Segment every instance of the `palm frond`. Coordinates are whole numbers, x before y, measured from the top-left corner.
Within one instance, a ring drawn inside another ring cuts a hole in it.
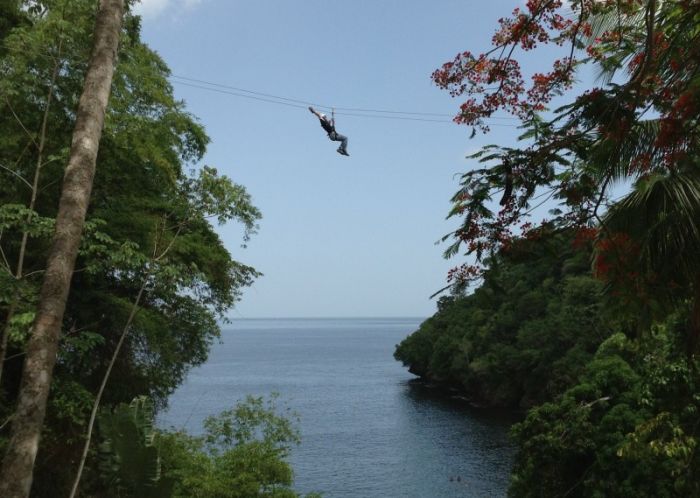
[[[651,165],[658,163],[661,155],[655,144],[659,131],[659,119],[654,119],[635,121],[630,130],[626,133],[621,143],[600,139],[591,149],[588,161],[587,172],[600,182],[607,178],[614,183],[638,176],[644,170],[639,168],[643,161]]]
[[[627,233],[640,245],[640,264],[644,270],[664,276],[664,280],[679,282],[693,282],[700,273],[700,188],[700,175],[693,173],[685,173],[660,174],[638,181],[633,191],[611,208],[604,219],[604,225],[607,231],[614,233]]]

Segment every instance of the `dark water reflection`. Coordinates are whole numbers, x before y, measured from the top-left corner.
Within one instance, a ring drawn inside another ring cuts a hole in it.
[[[247,394],[262,395],[275,391],[301,418],[302,444],[293,451],[292,461],[296,477],[295,489],[304,492],[319,491],[328,497],[496,497],[505,495],[513,452],[506,430],[514,418],[510,414],[471,408],[463,402],[416,382],[392,356],[394,345],[419,326],[420,319],[239,320],[224,334],[223,343],[214,347],[208,363],[190,373],[186,383],[172,396],[170,410],[160,416],[160,425],[182,427],[197,432],[204,417],[230,407]]]

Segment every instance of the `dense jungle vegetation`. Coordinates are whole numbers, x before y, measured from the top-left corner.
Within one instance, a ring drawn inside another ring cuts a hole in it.
[[[508,254],[493,258],[482,285],[471,294],[442,297],[439,302],[439,311],[397,347],[395,357],[410,367],[411,373],[457,387],[469,394],[473,402],[493,406],[528,408],[551,399],[578,377],[602,341],[612,333],[610,323],[603,315],[602,284],[590,275],[590,250],[572,247],[570,238],[563,235],[553,235],[545,239],[520,241]]]
[[[457,97],[464,96],[456,121],[488,133],[484,120],[500,111],[519,117],[523,132],[517,146],[488,145],[471,157],[479,166],[463,174],[450,216],[460,220],[460,227],[443,239],[452,241],[445,255],[467,254],[472,259],[450,272],[450,295],[441,299],[437,313],[397,347],[395,356],[424,378],[460,388],[477,403],[530,409],[512,431],[518,449],[509,492],[513,497],[679,497],[700,496],[700,459],[697,451],[700,410],[698,346],[700,331],[700,172],[698,121],[700,98],[700,6],[696,2],[640,0],[590,2],[532,1],[500,20],[489,51],[478,55],[465,51],[433,73],[435,83]],[[531,50],[554,60],[549,71],[526,75],[520,62]],[[578,79],[582,69],[594,67],[599,79],[585,86]],[[533,216],[545,198],[550,209],[546,221]]]
[[[497,406],[528,410],[525,420],[512,429],[518,450],[511,488],[512,496],[631,496],[698,496],[696,441],[699,402],[697,360],[689,361],[687,353],[688,307],[682,304],[663,319],[641,329],[635,316],[627,316],[606,296],[603,283],[591,274],[590,247],[577,247],[567,234],[555,233],[536,240],[518,240],[508,252],[490,260],[481,285],[470,294],[456,294],[440,298],[438,312],[396,347],[395,357],[421,378],[461,390],[476,406]]]
[[[215,167],[200,164],[209,140],[202,125],[174,98],[166,63],[140,40],[140,18],[130,13],[131,3],[80,0],[14,1],[0,2],[0,315],[0,450],[4,454],[11,442],[9,429],[24,421],[12,419],[20,391],[23,360],[32,329],[57,212],[64,169],[71,153],[71,136],[91,52],[98,9],[126,8],[120,30],[119,53],[97,159],[98,166],[65,312],[30,496],[71,496],[94,405],[98,418],[82,477],[76,488],[82,496],[185,496],[189,497],[298,496],[291,490],[292,472],[285,459],[299,435],[295,423],[278,415],[274,402],[253,398],[207,421],[203,437],[153,429],[153,416],[191,368],[205,361],[210,345],[218,339],[223,315],[259,273],[232,257],[216,233],[215,223],[238,222],[245,228],[244,241],[255,232],[260,214],[244,187],[219,174]]]

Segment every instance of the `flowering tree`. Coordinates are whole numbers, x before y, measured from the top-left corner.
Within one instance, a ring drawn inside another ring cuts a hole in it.
[[[602,278],[626,288],[665,289],[666,298],[680,289],[693,292],[700,302],[697,255],[700,244],[700,193],[697,147],[699,136],[697,113],[700,95],[700,2],[685,0],[528,0],[524,9],[516,8],[510,17],[501,19],[492,40],[493,48],[483,54],[461,53],[432,74],[433,82],[464,100],[454,122],[472,127],[472,133],[489,131],[486,119],[501,111],[519,118],[523,130],[518,147],[486,146],[472,156],[483,165],[462,175],[450,215],[462,217],[460,228],[444,238],[453,240],[445,254],[450,257],[466,247],[466,253],[475,255],[477,264],[465,264],[448,274],[449,283],[458,287],[479,276],[483,259],[510,246],[514,236],[537,237],[545,230],[574,229],[578,241],[595,240],[597,249],[595,269]],[[517,57],[547,45],[563,53],[546,72],[525,75]],[[570,97],[577,73],[586,65],[598,66],[600,85]],[[531,212],[544,201],[557,202],[549,220],[532,223]],[[611,201],[611,188],[617,182],[630,182],[632,191],[622,200]],[[568,99],[562,107],[550,109],[553,99]],[[700,306],[697,307],[697,327],[700,331]],[[627,258],[627,264],[620,264],[620,254]]]

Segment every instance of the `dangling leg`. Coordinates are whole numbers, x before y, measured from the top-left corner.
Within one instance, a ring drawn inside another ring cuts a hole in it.
[[[348,138],[346,136],[342,135],[336,133],[336,141],[340,141],[341,143],[340,147],[336,150],[341,154],[344,155],[349,156],[347,149]]]
[[[344,155],[349,156],[349,154],[347,151],[348,138],[346,136],[342,136],[343,140],[341,145]]]

